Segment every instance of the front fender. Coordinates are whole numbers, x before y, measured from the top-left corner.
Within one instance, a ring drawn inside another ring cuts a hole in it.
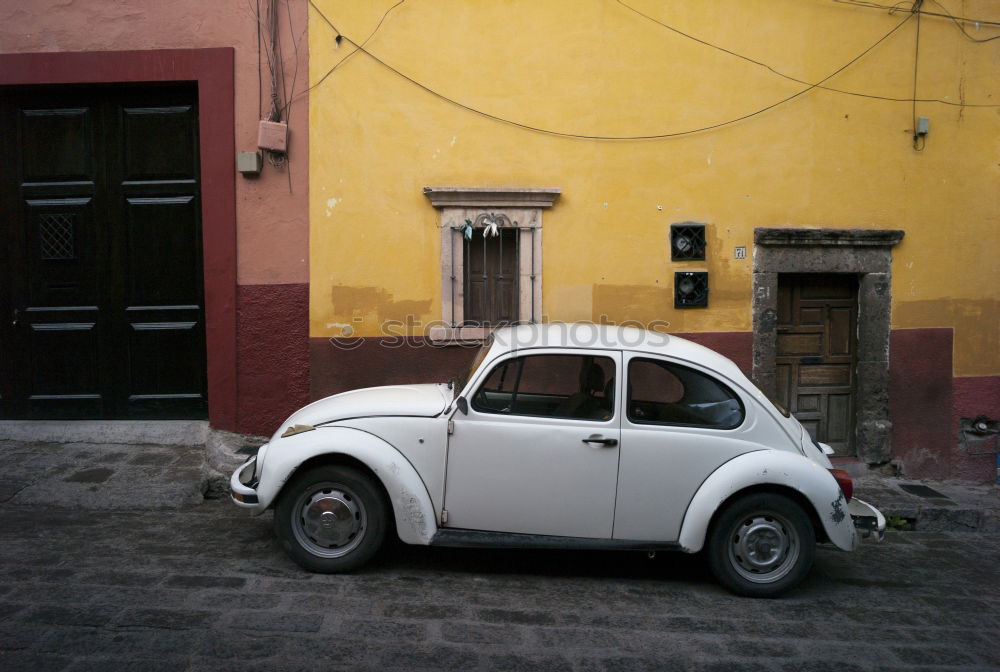
[[[821,466],[795,453],[773,450],[762,450],[741,455],[720,466],[702,484],[692,499],[684,516],[679,541],[683,550],[694,553],[702,549],[713,517],[720,506],[736,493],[755,486],[776,485],[793,489],[805,497],[811,504],[830,541],[842,550],[853,550],[859,544],[855,527],[847,511],[847,503],[839,486],[831,474]]]
[[[394,513],[398,535],[405,543],[427,545],[437,530],[436,517],[431,499],[424,483],[410,462],[394,447],[375,435],[355,429],[343,427],[322,427],[314,430],[279,439],[269,444],[256,490],[258,501],[255,511],[259,513],[270,507],[284,486],[298,467],[311,458],[323,455],[347,455],[365,464],[381,482],[387,493]]]

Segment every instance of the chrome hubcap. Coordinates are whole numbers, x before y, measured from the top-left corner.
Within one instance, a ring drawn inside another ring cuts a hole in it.
[[[729,547],[729,556],[733,567],[743,578],[758,583],[769,583],[779,580],[790,572],[798,557],[800,548],[797,534],[792,526],[784,519],[771,513],[758,513],[745,518],[734,528]]]
[[[337,484],[321,484],[300,497],[293,510],[293,531],[298,542],[313,554],[323,557],[340,557],[350,552],[362,541],[366,527],[366,511],[360,499],[344,486]]]

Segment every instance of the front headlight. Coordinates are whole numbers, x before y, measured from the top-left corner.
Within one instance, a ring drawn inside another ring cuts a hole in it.
[[[238,478],[241,484],[248,487],[253,487],[256,481],[257,461],[257,456],[251,456],[243,465],[239,470]]]

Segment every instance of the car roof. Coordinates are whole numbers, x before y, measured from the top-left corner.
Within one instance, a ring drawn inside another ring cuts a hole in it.
[[[579,348],[588,349],[623,350],[661,355],[698,364],[718,372],[734,380],[745,381],[745,376],[731,360],[708,348],[688,340],[662,332],[636,328],[588,323],[557,323],[527,324],[501,328],[493,331],[494,357],[504,353],[537,348]]]

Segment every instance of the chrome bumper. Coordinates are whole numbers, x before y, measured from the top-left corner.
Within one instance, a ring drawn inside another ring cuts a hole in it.
[[[249,508],[257,507],[259,503],[256,488],[257,483],[255,475],[257,459],[256,454],[248,459],[245,463],[235,470],[230,479],[231,499],[238,506]]]
[[[880,511],[871,505],[854,497],[848,504],[848,511],[862,539],[874,536],[876,541],[880,542],[884,539],[886,527],[886,519]]]

